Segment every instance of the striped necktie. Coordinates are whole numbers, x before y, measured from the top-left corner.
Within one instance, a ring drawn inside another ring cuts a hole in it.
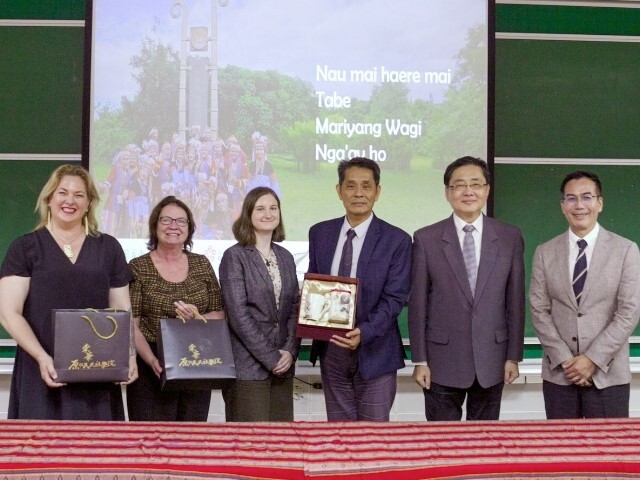
[[[587,274],[587,261],[585,251],[586,246],[587,248],[587,242],[583,238],[577,241],[579,251],[574,268],[572,285],[576,300],[577,303],[579,306]]]

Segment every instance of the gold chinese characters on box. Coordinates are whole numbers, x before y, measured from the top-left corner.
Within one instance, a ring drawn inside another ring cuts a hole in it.
[[[231,384],[236,375],[228,322],[222,319],[208,320],[202,318],[185,321],[170,318],[160,320],[160,327],[157,333],[158,358],[163,369],[161,373],[161,390],[175,390],[192,389],[201,390],[222,389]]]
[[[133,352],[133,325],[130,311],[107,309],[53,309],[52,314],[54,333],[54,367],[57,373],[57,381],[63,383],[86,382],[121,382],[129,379],[129,359]]]
[[[298,320],[297,337],[327,340],[334,335],[344,335],[355,327],[358,279],[353,278],[308,273],[305,275],[302,287]]]

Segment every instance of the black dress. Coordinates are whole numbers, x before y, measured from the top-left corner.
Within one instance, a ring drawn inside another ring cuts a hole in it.
[[[122,248],[115,238],[105,234],[98,237],[87,236],[74,265],[66,256],[45,227],[16,239],[11,245],[0,268],[0,277],[11,276],[30,277],[29,291],[23,309],[23,315],[46,352],[53,356],[53,333],[51,311],[57,308],[109,308],[109,289],[128,285],[131,275]],[[124,410],[120,386],[112,383],[77,383],[58,388],[49,388],[41,378],[38,363],[21,348],[17,347],[10,393],[8,419],[124,420]]]

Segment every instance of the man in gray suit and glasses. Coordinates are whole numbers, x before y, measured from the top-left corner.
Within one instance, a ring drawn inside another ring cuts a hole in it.
[[[543,349],[542,374],[546,414],[548,419],[628,417],[630,389],[629,338],[638,322],[640,311],[640,253],[637,244],[602,228],[596,221],[603,208],[602,185],[596,174],[586,171],[576,171],[566,176],[561,183],[561,209],[569,224],[568,231],[539,246],[534,256],[529,296],[531,305],[532,321]]]
[[[415,367],[413,377],[424,390],[426,418],[430,421],[460,420],[465,399],[468,420],[498,420],[503,386],[514,381],[519,375],[518,362],[522,359],[524,338],[524,283],[523,240],[519,229],[482,215],[490,189],[490,172],[482,159],[467,156],[458,159],[448,166],[444,175],[445,195],[453,210],[451,217],[419,230],[414,234],[411,293],[409,299],[409,328],[412,358]]]

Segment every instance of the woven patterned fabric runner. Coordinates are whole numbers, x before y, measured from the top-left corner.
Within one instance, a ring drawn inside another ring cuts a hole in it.
[[[342,423],[308,422],[264,424],[131,423],[12,421],[0,421],[0,479],[77,480],[169,480],[214,478],[235,479],[344,479],[394,480],[437,479],[534,479],[538,478],[607,479],[640,478],[640,419],[579,421],[532,421],[412,423]]]

